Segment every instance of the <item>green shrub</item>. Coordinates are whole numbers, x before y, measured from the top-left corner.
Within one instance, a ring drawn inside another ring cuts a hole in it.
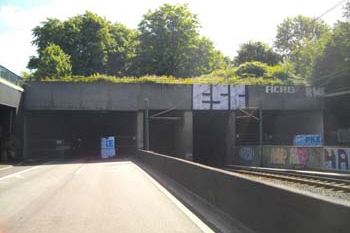
[[[240,65],[236,71],[235,73],[240,77],[244,78],[253,77],[265,77],[265,76],[268,72],[268,66],[267,64],[255,61],[253,62],[246,62]]]

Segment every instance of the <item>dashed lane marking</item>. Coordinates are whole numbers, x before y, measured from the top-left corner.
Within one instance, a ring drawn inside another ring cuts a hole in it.
[[[77,175],[84,169],[87,167],[85,166],[80,167],[74,174]]]
[[[28,169],[18,172],[5,176],[0,178],[0,181],[13,177],[15,177],[24,173],[37,169],[43,166],[44,165],[46,165],[54,163],[56,161],[52,161],[48,162],[38,166],[32,167]]]

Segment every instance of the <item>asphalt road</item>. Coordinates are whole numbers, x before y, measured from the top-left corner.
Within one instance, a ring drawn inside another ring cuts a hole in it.
[[[36,166],[21,166],[0,170],[0,233],[73,233],[145,232],[160,233],[175,232],[212,232],[208,227],[140,168],[129,160],[116,160],[108,162],[92,161],[81,161],[57,162]]]

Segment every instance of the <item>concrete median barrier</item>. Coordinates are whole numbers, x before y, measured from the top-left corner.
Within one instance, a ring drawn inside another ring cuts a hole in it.
[[[220,169],[210,167],[180,159],[167,156],[148,151],[138,150],[135,156],[136,159],[162,174],[168,177],[193,193],[216,207],[228,215],[233,219],[240,222],[256,232],[283,233],[308,232],[327,233],[331,232],[346,233],[350,232],[350,207],[294,192],[283,189],[240,177]]]

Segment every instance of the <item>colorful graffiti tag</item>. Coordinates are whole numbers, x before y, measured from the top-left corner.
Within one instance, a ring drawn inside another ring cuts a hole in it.
[[[324,168],[329,169],[343,170],[346,171],[350,170],[350,148],[324,148]]]
[[[281,146],[274,146],[264,150],[264,158],[270,158],[269,160],[265,160],[267,164],[264,165],[276,165],[280,167],[293,168],[317,168],[321,165],[322,149],[320,148],[301,147]]]
[[[240,147],[239,154],[240,158],[244,161],[253,161],[255,157],[254,152],[254,150],[250,147],[242,147],[241,149]]]
[[[321,147],[301,147],[277,145],[275,146],[263,146],[263,166],[270,167],[288,168],[295,169],[320,169],[350,171],[350,148]],[[250,146],[244,146],[239,148],[236,152],[238,156],[239,160],[237,160],[237,164],[260,166],[260,157],[258,152],[258,147]]]
[[[271,161],[270,159],[271,164],[282,165],[286,165],[288,157],[288,153],[286,148],[280,147],[273,147],[271,150],[270,155],[271,153]]]
[[[307,148],[300,148],[296,147],[290,149],[289,162],[290,165],[300,165],[304,167],[306,167],[306,166],[308,162],[309,156],[309,150],[308,152]]]

